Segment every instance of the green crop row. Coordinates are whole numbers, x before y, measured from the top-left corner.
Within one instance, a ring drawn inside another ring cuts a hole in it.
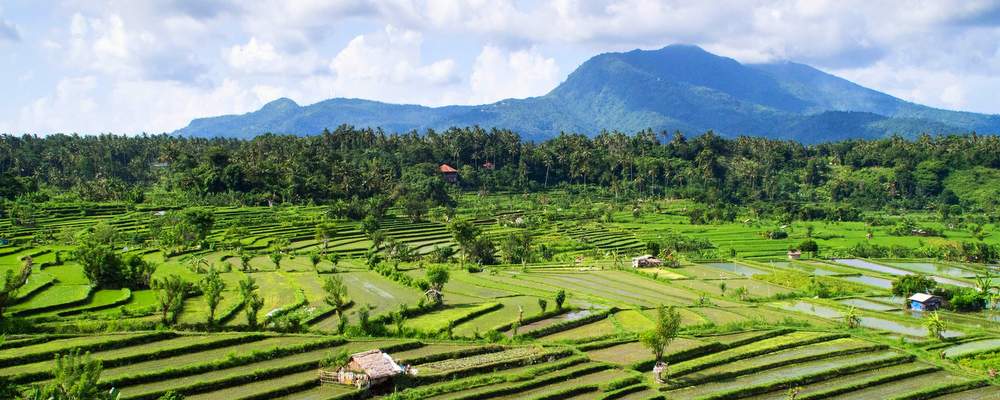
[[[102,384],[113,387],[122,387],[135,385],[153,381],[197,374],[271,359],[279,358],[289,355],[319,349],[324,347],[340,345],[347,342],[341,338],[332,338],[293,346],[277,346],[270,349],[260,350],[249,353],[203,363],[180,366],[153,372],[139,372],[132,375],[122,376],[102,382]]]
[[[464,400],[485,399],[509,395],[544,386],[549,384],[574,378],[610,368],[609,366],[601,364],[594,364],[568,371],[543,377],[525,382],[521,384],[498,388],[491,390],[454,398],[453,400]]]
[[[517,373],[506,374],[501,372],[485,375],[478,375],[467,378],[443,382],[438,384],[411,388],[401,393],[402,399],[422,399],[447,393],[451,393],[499,383],[525,381],[556,370],[561,370],[587,361],[586,357],[582,356],[573,356],[551,362]]]
[[[647,385],[643,383],[637,383],[632,385],[613,390],[606,390],[606,393],[602,396],[597,399],[599,400],[613,400],[635,393],[648,389]]]
[[[215,341],[195,344],[179,347],[159,350],[154,352],[133,354],[110,359],[101,359],[102,366],[105,368],[113,368],[124,365],[170,357],[182,354],[193,353],[216,348],[232,346],[262,339],[266,335],[256,334],[251,334]],[[11,378],[15,382],[22,383],[31,382],[50,378],[54,375],[52,371],[40,372],[16,375]]]
[[[494,345],[486,345],[453,351],[426,355],[427,356],[416,357],[408,359],[396,360],[396,362],[414,365],[424,364],[449,359],[462,358],[487,353],[496,352],[504,350],[504,346]]]
[[[566,321],[554,324],[544,327],[522,334],[521,336],[536,338],[541,337],[562,331],[585,325],[606,318],[610,315],[619,310],[615,307],[610,308],[610,309],[595,313],[585,317],[574,320]]]
[[[532,400],[558,400],[570,398],[582,394],[600,390],[597,384],[588,384],[586,385],[581,385],[568,388],[532,398]]]
[[[0,358],[0,368],[37,362],[52,359],[56,353],[75,349],[86,352],[112,349],[137,345],[170,338],[175,337],[177,333],[169,332],[154,332],[152,333],[140,334],[117,340],[110,340],[75,346],[67,348],[54,348],[50,350],[13,356],[10,357]]]
[[[496,302],[498,303],[492,303],[487,306],[474,311],[452,321],[453,326],[472,320],[478,317],[490,312],[495,311],[503,307],[502,303]]]
[[[219,379],[208,381],[199,380],[184,386],[167,389],[161,391],[151,392],[135,396],[126,396],[127,399],[134,400],[149,400],[156,399],[169,391],[173,391],[187,395],[212,391],[273,378],[314,369],[317,365],[316,361],[306,361],[272,368],[252,370],[238,375],[230,376]],[[299,388],[296,390],[301,390],[305,388]]]
[[[665,356],[665,361],[669,363],[677,363],[690,360],[710,354],[714,354],[727,348],[718,342],[711,342],[701,346],[697,346],[674,353]],[[652,359],[635,362],[627,367],[630,369],[641,372],[651,370],[656,361]]]
[[[930,399],[941,395],[959,392],[980,387],[988,384],[988,382],[980,379],[960,383],[942,384],[928,387],[916,392],[910,393],[890,399],[892,400],[921,400]]]
[[[711,356],[704,359],[698,359],[694,362],[688,365],[683,365],[671,373],[676,376],[682,375],[693,371],[712,367],[734,361],[755,357],[764,354],[795,347],[804,346],[840,338],[850,337],[846,334],[815,334],[811,337],[800,338],[794,334],[795,333],[771,339],[776,343],[767,343],[762,345],[758,342],[745,351],[732,354],[716,353]]]
[[[542,360],[548,360],[565,357],[573,353],[572,349],[559,349],[530,356],[511,359],[464,368],[460,370],[454,370],[414,377],[417,381],[424,382],[431,382],[446,379],[454,379],[479,374],[488,371],[494,371],[501,369],[530,365]]]
[[[887,346],[847,349],[804,357],[792,358],[755,367],[749,368],[739,368],[704,377],[698,379],[682,378],[681,381],[686,385],[696,385],[702,383],[729,379],[738,376],[751,374],[788,365],[834,357],[875,351],[887,348]]]
[[[864,388],[871,387],[928,373],[937,370],[937,367],[927,366],[929,367],[906,371],[897,374],[893,374],[855,382],[850,385],[834,388],[818,392],[808,393],[799,397],[799,399],[806,400],[813,400],[817,399],[830,398],[835,396]],[[787,385],[802,385],[810,383],[806,380],[799,382],[787,383]],[[820,376],[812,382],[824,380],[832,376]]]

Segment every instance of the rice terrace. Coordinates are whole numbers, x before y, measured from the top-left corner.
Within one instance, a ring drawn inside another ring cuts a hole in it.
[[[6,204],[0,264],[8,272],[3,314],[6,336],[0,351],[0,376],[12,392],[33,396],[66,376],[53,364],[101,366],[90,385],[124,399],[406,399],[563,398],[596,399],[811,399],[815,398],[976,399],[999,396],[993,384],[1000,361],[1000,337],[992,263],[997,259],[992,219],[969,231],[974,215],[884,208],[865,211],[848,203],[762,210],[752,206],[710,205],[671,193],[670,187],[610,189],[600,184],[567,183],[530,190],[492,189],[504,170],[480,168],[455,184],[436,167],[405,174],[394,195],[311,205],[269,200],[263,205],[220,206],[210,194],[202,206],[158,206],[155,201],[59,201],[28,202],[25,194]],[[348,139],[364,132],[337,132],[328,139]]]
[[[1000,400],[1000,66],[1000,1],[892,1],[446,0],[206,0],[0,1],[0,153],[0,400],[819,400]]]

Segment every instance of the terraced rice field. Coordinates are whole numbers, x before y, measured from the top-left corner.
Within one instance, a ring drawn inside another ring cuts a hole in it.
[[[984,386],[993,353],[1000,348],[1000,330],[989,315],[941,311],[950,344],[929,337],[920,314],[903,311],[904,304],[887,291],[895,277],[921,272],[937,276],[940,284],[964,285],[986,267],[918,260],[783,260],[788,246],[800,240],[761,240],[757,228],[736,224],[691,226],[682,215],[656,213],[638,220],[621,210],[610,223],[559,220],[524,229],[501,223],[506,212],[533,220],[541,216],[528,211],[477,211],[473,223],[497,243],[509,233],[527,231],[555,252],[554,258],[522,264],[488,266],[481,272],[459,268],[459,258],[450,259],[443,306],[432,308],[414,280],[425,279],[430,259],[382,260],[392,274],[368,266],[368,252],[388,256],[355,221],[341,220],[327,250],[338,254],[337,265],[325,257],[315,269],[309,259],[312,252],[324,252],[323,243],[315,238],[315,223],[327,219],[324,207],[215,207],[216,226],[208,236],[212,246],[190,248],[175,253],[149,245],[128,250],[156,264],[155,279],[174,274],[193,284],[205,278],[201,267],[222,267],[226,288],[216,314],[222,324],[204,333],[208,310],[203,296],[190,292],[173,328],[159,326],[156,289],[94,288],[81,266],[66,258],[74,247],[57,243],[37,245],[25,240],[40,228],[84,228],[103,221],[125,233],[146,233],[154,211],[133,211],[116,204],[81,217],[79,210],[54,210],[35,228],[18,228],[18,244],[0,247],[0,270],[15,270],[27,254],[35,260],[35,272],[7,312],[54,336],[11,335],[0,349],[0,375],[23,385],[49,381],[54,355],[78,347],[104,363],[101,386],[121,388],[126,399],[154,399],[173,389],[192,399],[316,399],[384,397],[396,391],[402,399],[646,399],[658,396],[686,399],[785,399],[789,388],[798,388],[800,398],[897,398],[986,399],[1000,397],[995,386]],[[352,386],[319,384],[317,370],[321,361],[342,350],[350,353],[383,348],[400,363],[413,365],[418,376],[389,383],[365,395]],[[708,262],[688,253],[682,266],[631,270],[627,258],[645,252],[645,242],[666,234],[681,234],[712,241]],[[392,207],[379,226],[383,236],[405,244],[417,255],[428,255],[436,246],[457,246],[444,220],[413,222]],[[666,347],[667,383],[657,384],[650,375],[653,354],[638,338],[654,327],[660,305],[674,306],[681,317],[681,336]],[[285,315],[302,316],[301,333],[249,332],[237,283],[247,275],[255,278],[264,303],[256,330],[278,330]],[[857,282],[866,286],[847,297],[816,299],[793,280],[765,280],[765,274],[816,275],[830,283]],[[342,277],[347,288],[348,337],[334,336],[340,322],[324,299],[323,281],[328,275]],[[404,330],[410,337],[389,338],[397,332],[387,313],[405,310]],[[863,327],[849,331],[842,328],[847,308],[856,307]],[[230,246],[225,231],[234,225],[248,230]],[[844,224],[847,234],[863,238],[864,224]],[[371,309],[368,331],[363,330],[358,317],[361,308]],[[565,309],[555,313],[555,294],[565,290]],[[241,271],[240,252],[250,252],[250,270]],[[278,269],[269,258],[276,250],[285,254]],[[719,260],[714,254],[730,254],[730,248],[738,253],[734,260]],[[825,247],[848,239],[819,239]],[[521,319],[516,336],[510,327]],[[133,333],[88,333],[122,330]],[[990,356],[972,363],[973,356]]]

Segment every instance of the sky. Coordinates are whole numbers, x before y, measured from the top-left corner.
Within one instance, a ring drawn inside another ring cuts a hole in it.
[[[279,97],[288,97],[303,105],[338,96],[423,105],[477,104],[546,94],[587,58],[603,52],[655,49],[674,43],[695,44],[717,54],[751,63],[787,60],[805,63],[899,98],[941,108],[1000,114],[1000,1],[955,0],[812,0],[790,1],[718,0],[709,1],[597,0],[520,1],[516,0],[259,0],[255,1],[217,0],[0,0],[0,132],[44,134],[59,132],[136,134],[169,132],[184,127],[193,118],[250,112]]]

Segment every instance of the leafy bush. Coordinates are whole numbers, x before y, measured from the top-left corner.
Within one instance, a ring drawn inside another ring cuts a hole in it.
[[[951,308],[957,311],[969,312],[982,310],[986,305],[986,298],[978,291],[972,288],[962,288],[955,291],[950,301]]]
[[[930,293],[937,285],[933,279],[923,274],[914,274],[901,276],[895,279],[892,284],[892,293],[897,296],[904,297],[908,297],[916,293]]]

